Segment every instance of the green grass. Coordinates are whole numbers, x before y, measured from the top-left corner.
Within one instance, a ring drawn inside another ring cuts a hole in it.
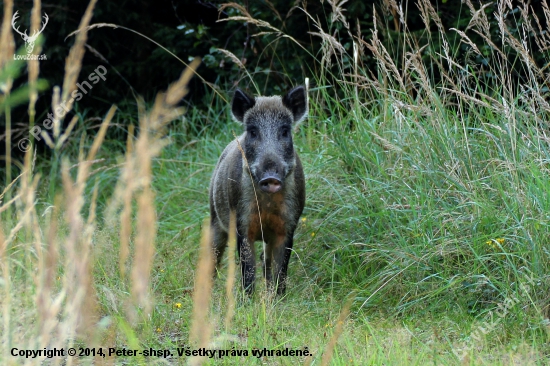
[[[495,85],[484,85],[476,75],[454,66],[438,70],[446,77],[440,83],[424,76],[420,66],[437,61],[444,52],[429,51],[425,60],[412,60],[401,79],[392,72],[392,60],[382,57],[381,44],[371,41],[371,50],[379,67],[366,71],[347,54],[347,67],[342,60],[315,77],[315,87],[310,89],[310,117],[293,135],[306,172],[307,203],[295,236],[289,271],[289,285],[285,297],[267,295],[262,280],[251,299],[242,294],[237,274],[235,313],[228,328],[224,321],[230,303],[226,295],[228,262],[215,280],[206,322],[199,330],[208,335],[208,349],[245,350],[250,354],[206,360],[206,364],[323,364],[323,357],[333,350],[330,365],[460,364],[465,365],[546,365],[549,361],[550,239],[549,153],[543,72],[528,74],[521,85],[541,92],[528,95],[506,83],[507,63],[493,73],[503,78]],[[214,95],[210,111],[191,110],[168,126],[164,140],[154,140],[132,156],[153,155],[151,175],[146,170],[139,179],[151,178],[154,206],[141,202],[149,184],[134,187],[130,219],[130,254],[124,275],[119,269],[121,206],[107,215],[117,197],[116,183],[124,179],[123,167],[129,165],[122,142],[106,141],[99,150],[82,195],[70,196],[73,186],[53,170],[59,158],[39,160],[33,176],[40,176],[34,189],[25,174],[11,192],[15,200],[12,217],[2,212],[0,248],[1,363],[20,364],[24,359],[10,357],[11,348],[30,349],[58,346],[92,347],[171,351],[171,359],[121,356],[110,359],[116,364],[183,364],[197,361],[177,356],[177,350],[189,347],[195,288],[202,226],[209,214],[208,189],[210,177],[221,151],[243,127],[229,120],[227,105]],[[145,265],[135,258],[146,258],[138,247],[143,229],[156,227],[155,250],[147,289],[151,306],[136,299],[135,279],[131,269]],[[67,146],[56,153],[74,163],[93,146],[94,136],[87,136],[84,128],[78,124]],[[253,350],[306,349],[314,355],[306,357],[254,357]],[[141,124],[133,111],[123,110],[114,115],[117,125]],[[77,359],[85,365],[105,360],[88,356]],[[147,151],[169,140],[159,156]],[[68,175],[77,180],[82,164],[71,168]],[[162,124],[151,121],[151,130],[159,131]],[[52,199],[51,187],[57,187],[58,201]],[[415,87],[415,93],[403,89],[405,82]],[[86,223],[96,205],[96,219]],[[147,221],[143,214],[154,212],[156,217]],[[82,208],[74,203],[82,196]]]
[[[319,363],[347,296],[353,296],[352,309],[337,343],[331,364],[459,364],[453,349],[467,348],[471,364],[546,363],[548,327],[543,311],[548,290],[546,241],[548,236],[547,189],[544,170],[545,152],[533,143],[535,128],[525,123],[525,139],[516,139],[515,154],[522,157],[513,164],[510,136],[490,126],[469,130],[466,137],[450,115],[448,124],[437,126],[412,115],[399,120],[374,118],[358,114],[329,124],[321,134],[310,124],[323,123],[323,117],[305,123],[295,137],[306,171],[308,199],[302,222],[297,232],[290,266],[288,294],[283,298],[267,298],[262,284],[250,300],[237,289],[236,315],[229,330],[223,324],[226,308],[224,273],[216,280],[211,303],[212,344],[223,349],[302,349],[306,346],[314,354],[312,362]],[[102,199],[98,203],[100,215],[94,238],[94,278],[104,330],[93,345],[106,347],[108,340],[119,347],[131,348],[132,338],[139,349],[172,350],[174,363],[186,360],[175,357],[176,350],[188,344],[195,273],[202,221],[208,216],[208,182],[218,156],[240,126],[230,121],[201,134],[190,141],[174,127],[169,134],[173,141],[154,162],[153,177],[158,227],[151,286],[154,305],[150,314],[141,313],[136,324],[124,326],[130,283],[118,273],[118,229],[113,222],[103,222],[101,213],[107,202]],[[23,323],[30,314],[19,317],[15,304],[32,309],[33,281],[28,269],[33,260],[17,261],[17,256],[28,257],[14,249],[12,288],[32,288],[21,293],[14,291],[13,316]],[[252,357],[226,357],[209,364],[295,364],[300,358],[276,357],[257,360]],[[100,191],[110,192],[118,176],[117,169],[104,169],[89,180],[99,182]],[[520,299],[502,318],[487,315],[510,297]],[[120,158],[111,155],[107,144],[102,155],[106,160],[101,166],[115,165]],[[479,340],[471,339],[477,328],[489,324],[495,326]],[[517,283],[528,284],[523,275],[533,276],[534,284],[526,294]],[[116,362],[133,364],[138,359],[120,357]],[[355,130],[343,133],[353,117]],[[389,149],[376,143],[374,139],[392,144]],[[503,238],[503,244],[486,241]],[[86,196],[91,196],[91,183]]]
[[[305,165],[308,199],[302,222],[295,236],[295,245],[290,267],[290,287],[285,298],[266,298],[262,284],[252,299],[248,299],[237,289],[237,306],[232,328],[226,331],[223,324],[226,308],[224,272],[215,282],[211,309],[214,332],[212,343],[221,348],[252,349],[307,348],[314,353],[314,362],[319,362],[347,296],[353,295],[353,305],[333,358],[332,364],[426,364],[451,364],[459,362],[452,350],[471,349],[472,364],[511,364],[513,359],[545,364],[547,325],[541,312],[543,295],[548,289],[544,271],[546,259],[543,245],[547,226],[544,213],[531,208],[532,217],[520,216],[529,203],[519,206],[517,202],[528,192],[545,192],[540,165],[527,162],[512,169],[497,162],[500,154],[511,154],[506,134],[495,135],[490,139],[479,129],[470,133],[468,140],[472,165],[465,162],[467,154],[463,130],[455,127],[426,125],[415,131],[411,121],[420,122],[412,116],[402,120],[403,126],[395,126],[392,118],[382,124],[375,118],[355,119],[355,131],[342,135],[349,122],[343,115],[338,124],[332,124],[325,135],[308,136],[309,125],[303,126],[294,139]],[[155,260],[151,277],[155,305],[150,316],[142,315],[135,331],[141,348],[174,350],[188,344],[193,287],[202,220],[208,216],[208,182],[218,156],[240,126],[232,121],[189,141],[174,128],[169,134],[173,141],[155,161],[153,186],[156,194],[158,229]],[[97,234],[95,273],[102,312],[113,321],[124,315],[124,298],[128,288],[118,275],[118,230],[104,229]],[[503,317],[486,315],[510,298],[520,299]],[[516,190],[511,183],[521,174],[540,175],[528,185]],[[214,364],[260,363],[251,357],[226,357]],[[281,357],[263,360],[274,364],[293,364],[297,359]],[[522,154],[540,154],[528,142],[516,148]],[[388,151],[372,141],[374,133],[393,145]],[[494,325],[479,341],[473,339],[479,326]],[[517,282],[528,285],[524,275],[533,276],[534,284],[525,294]],[[397,127],[410,132],[399,141],[393,132]],[[103,183],[111,186],[115,177],[112,173]],[[314,148],[307,147],[311,139],[316,139]],[[354,155],[365,157],[363,162],[353,159]],[[503,244],[488,240],[504,238]],[[434,155],[424,154],[428,150],[437,151]],[[121,338],[119,345],[129,342]]]

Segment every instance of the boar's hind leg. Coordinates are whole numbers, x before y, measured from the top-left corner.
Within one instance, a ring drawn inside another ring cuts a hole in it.
[[[228,234],[220,227],[217,220],[212,220],[211,225],[212,244],[212,248],[214,253],[215,261],[214,276],[217,272],[217,269],[223,257],[224,252],[227,245]]]
[[[287,237],[285,237],[283,246],[280,244],[275,246],[273,249],[273,258],[275,262],[275,285],[277,290],[277,294],[282,295],[285,293],[286,287],[286,282],[287,272],[288,266],[293,244],[293,233],[289,233]]]
[[[255,267],[254,242],[246,238],[238,232],[237,235],[237,244],[241,266],[243,288],[248,295],[252,294],[254,289]]]

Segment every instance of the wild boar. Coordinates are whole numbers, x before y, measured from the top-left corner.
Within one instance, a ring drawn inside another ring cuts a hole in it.
[[[293,236],[305,204],[305,181],[302,166],[293,144],[292,133],[293,126],[305,118],[308,111],[307,90],[302,86],[298,86],[283,96],[258,97],[252,98],[238,88],[233,97],[231,109],[233,118],[243,124],[245,132],[229,144],[222,153],[213,174],[209,189],[212,237],[217,269],[227,244],[230,212],[236,212],[237,245],[241,267],[243,287],[248,295],[253,292],[256,266],[254,241],[263,241],[265,250],[263,254],[264,275],[270,290],[276,289],[278,294],[285,294],[287,270],[293,244]]]

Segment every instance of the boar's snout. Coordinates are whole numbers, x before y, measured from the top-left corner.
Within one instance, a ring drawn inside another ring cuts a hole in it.
[[[282,188],[282,182],[278,174],[274,173],[266,173],[259,182],[259,183],[261,190],[267,193],[274,193],[279,192]]]
[[[271,194],[279,192],[282,188],[288,169],[287,164],[279,158],[276,153],[270,151],[266,153],[264,149],[264,154],[261,154],[259,158],[258,157],[259,163],[253,170],[259,186],[262,191]]]

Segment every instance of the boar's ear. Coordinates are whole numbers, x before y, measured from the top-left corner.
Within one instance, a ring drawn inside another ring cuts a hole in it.
[[[296,123],[302,120],[306,117],[308,109],[307,91],[304,86],[298,86],[289,91],[282,99],[283,105],[289,109],[293,113],[294,122]]]
[[[237,88],[235,92],[233,97],[231,111],[234,119],[240,122],[243,122],[244,116],[247,111],[255,105],[255,99],[249,96],[240,89]]]

